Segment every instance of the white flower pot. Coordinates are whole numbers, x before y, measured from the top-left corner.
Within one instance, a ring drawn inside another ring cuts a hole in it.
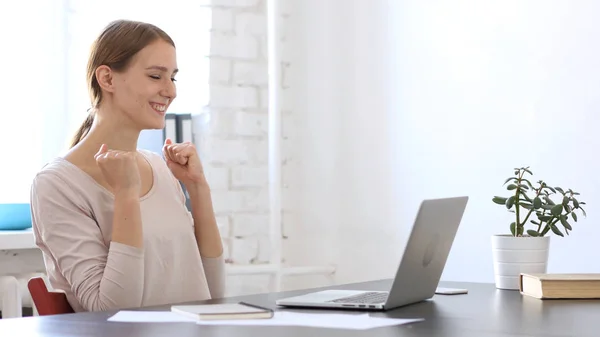
[[[493,262],[496,288],[500,289],[519,290],[519,277],[520,273],[546,273],[549,250],[550,236],[538,237],[514,237],[510,235],[492,235],[492,242]]]

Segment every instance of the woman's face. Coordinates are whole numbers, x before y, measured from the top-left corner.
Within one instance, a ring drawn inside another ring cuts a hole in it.
[[[113,102],[118,110],[126,115],[135,127],[141,129],[162,129],[165,125],[165,115],[169,106],[176,97],[175,75],[177,71],[176,55],[175,48],[170,44],[161,39],[159,39],[139,51],[132,59],[125,72],[113,72]]]

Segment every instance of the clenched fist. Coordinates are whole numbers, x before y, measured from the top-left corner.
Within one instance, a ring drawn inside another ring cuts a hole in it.
[[[206,183],[202,164],[195,147],[192,143],[188,142],[177,144],[173,144],[170,139],[166,139],[163,149],[163,154],[167,162],[168,167],[176,178],[180,181],[188,188],[192,187],[192,186]]]
[[[113,150],[109,150],[105,144],[103,144],[95,156],[96,163],[101,170],[103,175],[115,194],[125,191],[139,193],[141,188],[141,179],[137,163],[137,153],[135,152]]]

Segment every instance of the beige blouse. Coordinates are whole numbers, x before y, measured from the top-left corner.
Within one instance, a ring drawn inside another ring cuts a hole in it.
[[[185,204],[185,199],[180,185],[168,168],[161,156],[153,152],[139,150],[152,165],[154,182],[150,192],[140,199],[144,241],[144,245],[141,249],[111,241],[114,198],[112,194],[81,169],[62,158],[57,158],[45,166],[35,177],[31,189],[31,205],[33,230],[36,244],[41,250],[51,286],[66,293],[68,300],[75,311],[96,311],[176,303],[222,297],[224,293],[225,268],[223,256],[216,258],[201,257],[195,240],[193,219]]]

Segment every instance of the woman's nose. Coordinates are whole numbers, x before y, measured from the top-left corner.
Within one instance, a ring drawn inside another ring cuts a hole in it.
[[[169,79],[168,83],[166,84],[165,85],[162,92],[161,93],[162,96],[169,98],[170,102],[171,101],[177,96],[175,83],[171,80]]]

